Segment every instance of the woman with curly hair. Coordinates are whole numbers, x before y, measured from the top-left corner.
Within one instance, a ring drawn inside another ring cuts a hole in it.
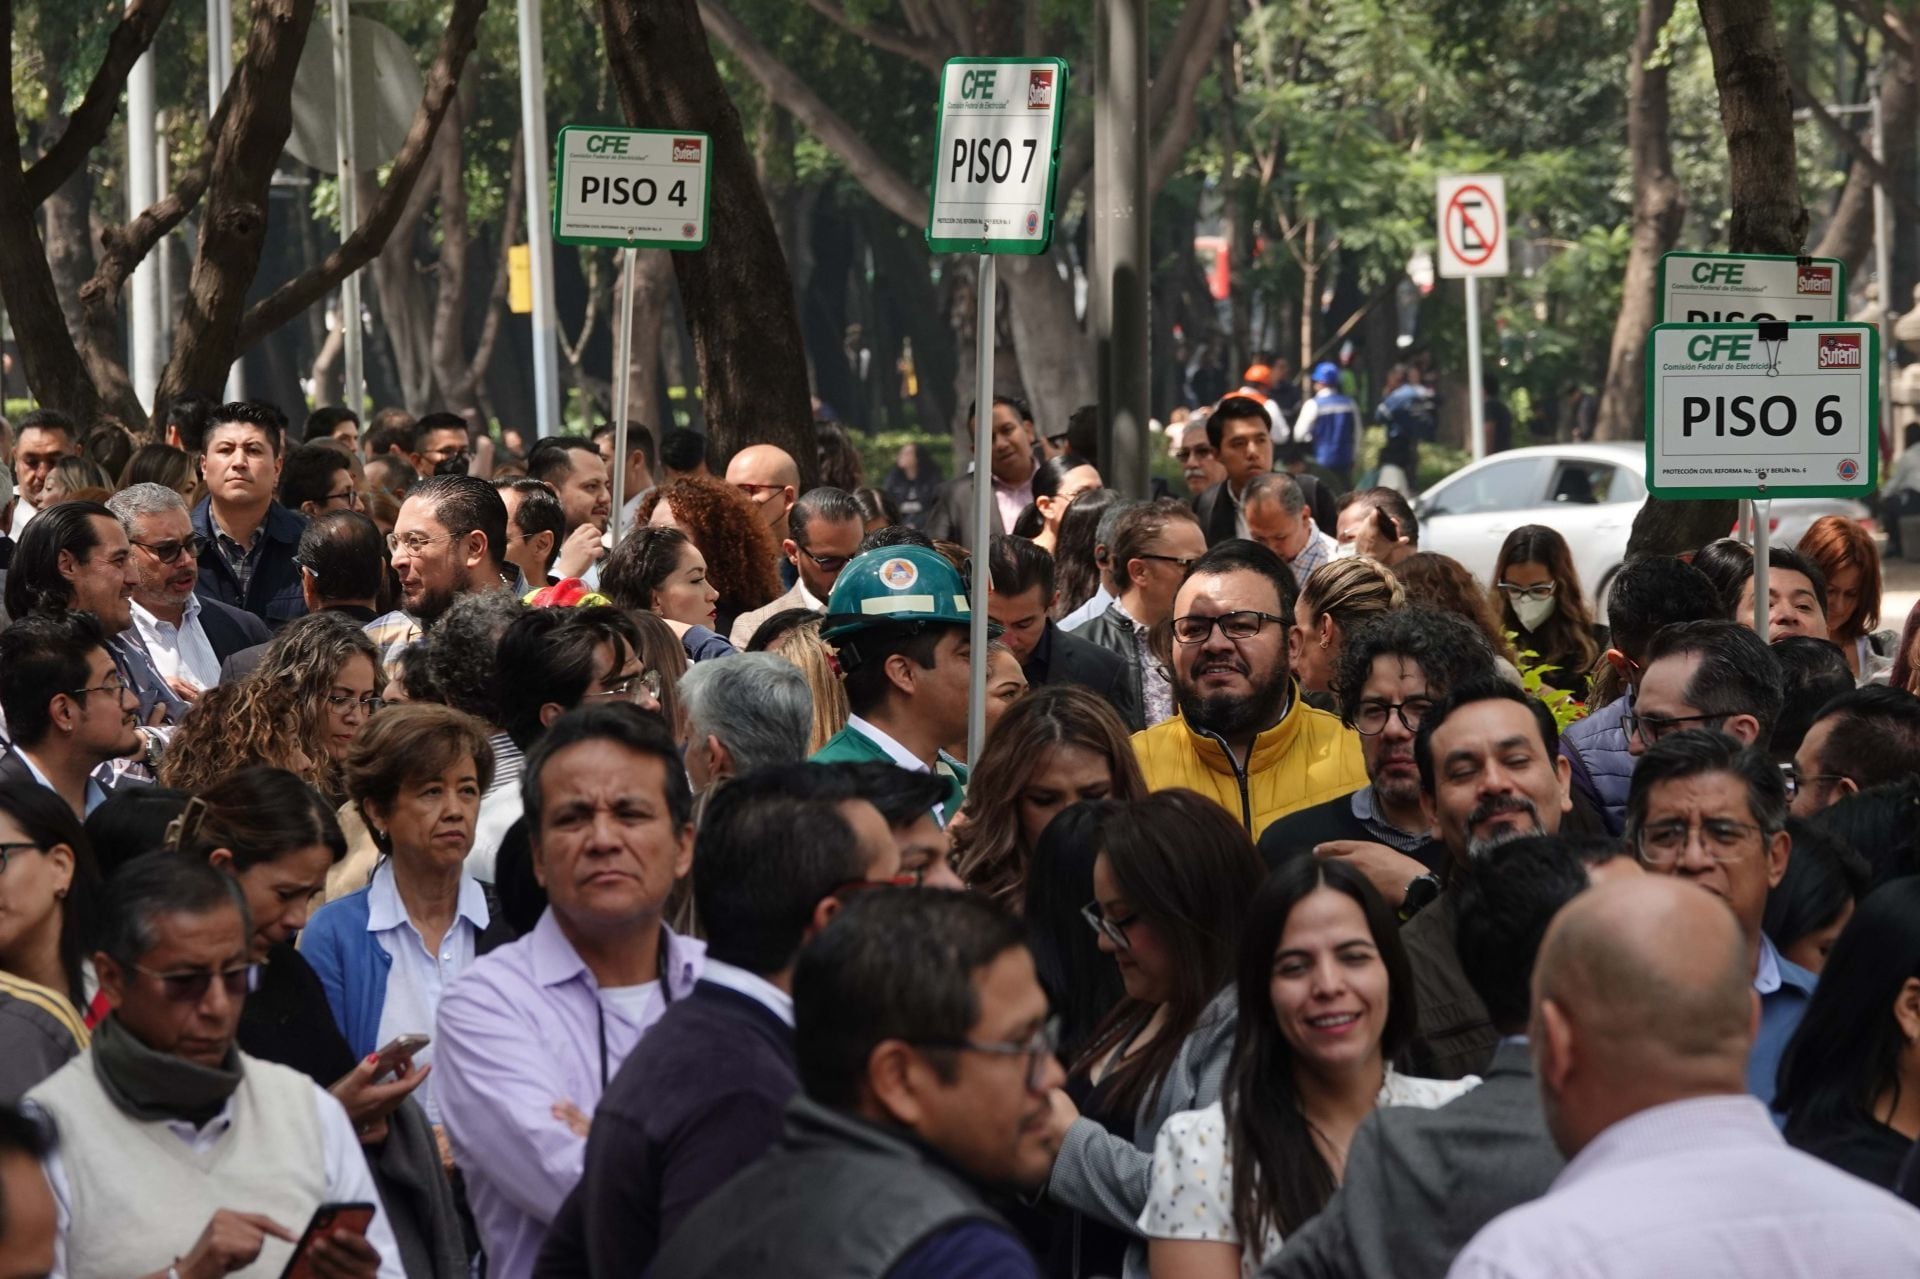
[[[748,501],[735,488],[714,479],[682,479],[654,489],[637,510],[636,525],[677,528],[691,538],[707,565],[707,574],[718,593],[717,624],[709,624],[722,636],[730,634],[739,615],[764,607],[783,591],[775,566],[779,553],[771,534]]]
[[[1459,560],[1434,552],[1418,552],[1404,559],[1393,571],[1403,589],[1406,604],[1454,614],[1463,618],[1480,630],[1494,650],[1501,673],[1517,680],[1517,670],[1513,669],[1516,653],[1493,609],[1485,590]]]
[[[160,784],[199,794],[221,778],[257,763],[283,768],[316,787],[337,805],[345,799],[339,771],[349,745],[378,704],[376,694],[379,669],[375,647],[359,626],[340,614],[319,612],[292,621],[275,636],[254,672],[241,681],[220,685],[202,695],[174,733],[159,767]]]

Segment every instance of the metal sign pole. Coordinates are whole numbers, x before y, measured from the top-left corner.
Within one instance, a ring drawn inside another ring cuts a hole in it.
[[[977,763],[984,743],[987,672],[989,570],[988,563],[993,526],[994,497],[990,464],[992,449],[997,274],[994,256],[985,252],[979,256],[979,277],[977,293],[977,377],[975,403],[973,549],[971,578],[968,764]]]
[[[632,350],[632,333],[631,324],[635,293],[635,277],[637,269],[637,249],[630,247],[623,250],[623,280],[621,292],[621,310],[617,325],[617,340],[612,397],[614,460],[612,467],[612,505],[609,520],[612,545],[618,545],[621,533],[621,519],[626,498],[625,483],[628,436],[629,387]]]
[[[352,88],[353,74],[349,0],[334,0],[331,6],[338,191],[341,242],[345,243],[358,229],[356,124]],[[349,273],[341,282],[339,319],[343,338],[343,404],[357,416],[365,413],[365,381],[360,279],[358,271]]]
[[[1753,514],[1754,580],[1753,596],[1754,628],[1763,641],[1769,641],[1769,621],[1770,609],[1769,594],[1770,498],[1757,498],[1752,501]]]
[[[1469,275],[1465,279],[1466,326],[1468,352],[1471,446],[1473,460],[1479,461],[1487,455],[1487,444],[1484,429],[1484,403],[1477,289],[1477,277]],[[1409,475],[1408,482],[1413,484],[1417,477]]]

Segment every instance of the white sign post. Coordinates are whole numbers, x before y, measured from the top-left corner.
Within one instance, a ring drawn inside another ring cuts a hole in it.
[[[682,251],[703,249],[707,243],[712,143],[705,133],[578,125],[561,128],[556,144],[557,170],[553,239],[562,243],[623,248],[621,302],[613,380],[614,455],[609,537],[617,545],[625,500],[629,391],[637,249],[648,247]]]
[[[1493,175],[1441,177],[1438,182],[1437,207],[1439,274],[1445,278],[1462,278],[1465,282],[1472,457],[1477,461],[1485,457],[1484,403],[1477,291],[1477,278],[1508,275],[1508,242],[1503,178]]]
[[[1864,496],[1876,489],[1879,421],[1878,334],[1871,325],[1841,322],[1771,323],[1660,324],[1650,332],[1647,360],[1647,488],[1661,498],[1740,498],[1753,500],[1756,630],[1766,638],[1768,604],[1766,574],[1771,498],[1806,496]]]
[[[947,61],[942,74],[926,241],[932,253],[974,253],[979,256],[976,316],[977,379],[975,400],[973,573],[970,608],[971,653],[968,759],[975,763],[984,742],[989,574],[985,567],[992,530],[993,494],[990,474],[997,279],[993,254],[1044,254],[1050,246],[1062,109],[1067,89],[1067,63],[1055,58],[958,58]]]

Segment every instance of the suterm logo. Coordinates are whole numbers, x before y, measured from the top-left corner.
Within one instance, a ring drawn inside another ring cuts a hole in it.
[[[1833,296],[1835,283],[1833,266],[1828,265],[1807,265],[1798,267],[1797,280],[1797,293],[1827,296]]]
[[[702,139],[685,139],[675,138],[672,143],[671,160],[677,163],[700,163],[702,156]]]
[[[1859,369],[1863,367],[1862,338],[1857,334],[1820,334],[1818,341],[1818,368],[1822,370],[1835,369]]]
[[[1054,99],[1054,71],[1050,69],[1034,69],[1030,71],[1027,95],[1027,104],[1029,108],[1043,110],[1051,107]]]

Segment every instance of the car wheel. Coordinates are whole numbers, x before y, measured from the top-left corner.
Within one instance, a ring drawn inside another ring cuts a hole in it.
[[[1603,626],[1608,625],[1608,606],[1611,588],[1621,566],[1616,564],[1603,575],[1599,587],[1594,596],[1593,607],[1594,621]]]

